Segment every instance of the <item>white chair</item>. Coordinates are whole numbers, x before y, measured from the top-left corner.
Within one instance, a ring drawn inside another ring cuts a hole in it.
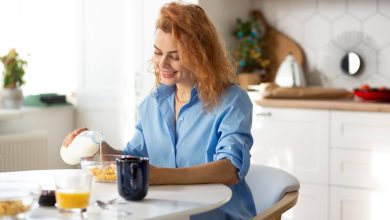
[[[255,164],[251,164],[246,180],[250,187],[251,188],[255,203],[257,212],[258,213],[253,220],[280,220],[283,213],[290,209],[295,205],[298,199],[300,184],[297,178],[285,171],[276,168]]]

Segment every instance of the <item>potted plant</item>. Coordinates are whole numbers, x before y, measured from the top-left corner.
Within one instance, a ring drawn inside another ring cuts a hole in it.
[[[21,108],[23,101],[23,93],[21,87],[25,82],[24,80],[25,68],[28,62],[22,59],[21,59],[15,49],[11,49],[6,56],[0,56],[0,59],[4,67],[3,72],[3,84],[2,99],[2,103],[4,108],[15,109]]]
[[[267,74],[267,69],[270,63],[269,59],[267,57],[263,48],[263,37],[265,33],[265,28],[261,21],[256,15],[257,11],[253,11],[250,13],[250,17],[249,21],[244,22],[239,18],[237,18],[233,34],[236,40],[236,43],[233,54],[234,58],[238,61],[238,80],[240,85],[244,87],[251,84],[259,84],[261,81],[261,76]]]

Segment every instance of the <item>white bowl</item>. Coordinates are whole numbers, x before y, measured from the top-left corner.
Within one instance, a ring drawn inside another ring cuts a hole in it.
[[[82,158],[80,164],[82,169],[85,169],[90,171],[94,177],[94,181],[101,182],[116,182],[117,178],[116,169],[116,158],[119,158],[125,155],[123,155],[103,154],[101,158],[98,153],[97,155],[89,157]]]
[[[19,218],[25,218],[33,206],[35,206],[40,195],[41,187],[39,183],[31,181],[17,180],[0,180],[0,218],[4,217]]]

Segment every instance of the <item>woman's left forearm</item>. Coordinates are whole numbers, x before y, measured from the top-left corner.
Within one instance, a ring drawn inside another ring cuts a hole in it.
[[[150,184],[153,185],[180,184],[196,184],[215,183],[219,183],[227,185],[232,185],[238,183],[238,178],[237,174],[236,169],[228,159],[223,159],[200,165],[190,167],[180,168],[162,168],[151,166],[150,169]]]

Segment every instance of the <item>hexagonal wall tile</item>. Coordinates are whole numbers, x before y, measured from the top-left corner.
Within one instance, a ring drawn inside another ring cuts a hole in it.
[[[345,53],[343,49],[339,47],[334,43],[333,42],[329,42],[326,46],[318,52],[318,58],[317,67],[320,71],[321,72],[325,74],[330,78],[335,78],[339,75],[343,73],[340,67],[341,61]]]
[[[305,65],[304,70],[309,74],[315,71],[317,65],[317,52],[308,46],[304,44],[301,44],[301,46],[304,52],[305,58]]]
[[[358,19],[362,21],[366,19],[372,15],[377,11],[377,6],[376,1],[364,0],[352,0],[347,1],[347,12],[354,16]]]
[[[361,29],[362,24],[355,18],[350,15],[346,14],[337,19],[334,23],[332,27],[333,27],[332,32],[332,36],[334,37],[344,32],[348,31],[352,31],[352,30],[356,31],[360,31]]]
[[[376,87],[385,86],[389,87],[390,83],[390,78],[380,74],[373,74],[362,83],[366,83],[373,87]]]
[[[299,21],[303,21],[310,18],[312,16],[316,13],[316,1],[308,0],[292,0],[294,1],[290,1],[290,12],[292,16],[296,17]]]
[[[378,5],[378,10],[385,15],[389,17],[390,17],[390,1],[388,0],[379,0]]]
[[[363,31],[370,34],[380,47],[383,46],[387,45],[390,41],[390,31],[388,27],[390,27],[390,19],[385,16],[381,14],[376,14],[376,15],[370,18],[365,22],[363,24]]]
[[[276,25],[278,21],[282,19],[288,15],[289,13],[288,7],[285,7],[289,5],[288,4],[287,0],[280,0],[276,1],[270,0],[265,0],[261,1],[254,1],[253,3],[253,7],[254,9],[258,9],[263,13],[266,18],[268,23],[274,25]]]
[[[334,79],[332,79],[328,76],[326,72],[322,72],[321,70],[318,70],[314,73],[317,75],[315,75],[317,79],[318,80],[320,81],[322,86],[332,86],[333,81],[332,80]],[[311,76],[310,80],[312,80],[312,77],[315,77],[313,76]]]
[[[360,57],[362,61],[363,65],[362,68],[361,73],[356,76],[360,79],[360,80],[365,81],[373,75],[374,75],[378,73],[378,63],[377,48],[374,47],[376,46],[365,42],[362,42],[355,47],[353,48],[353,52],[357,53]]]
[[[346,10],[346,1],[344,0],[331,0],[327,1],[318,1],[318,13],[320,14],[331,21],[334,20],[343,14]]]
[[[330,31],[331,29],[329,21],[328,21],[321,16],[317,15],[316,15],[304,23],[303,36],[303,40],[309,44],[309,45],[315,49],[318,49],[325,45],[330,39]]]
[[[302,23],[298,21],[293,17],[291,16],[287,16],[287,17],[279,21],[277,25],[277,29],[291,38],[296,41],[302,41]]]
[[[379,53],[378,71],[380,73],[390,78],[390,62],[388,62],[390,59],[390,45],[388,45],[388,46],[380,50]]]
[[[343,88],[347,89],[351,91],[355,88],[356,88],[363,84],[360,80],[355,77],[347,75],[348,74],[341,73],[337,78],[333,78],[328,85],[329,86],[336,88]]]

